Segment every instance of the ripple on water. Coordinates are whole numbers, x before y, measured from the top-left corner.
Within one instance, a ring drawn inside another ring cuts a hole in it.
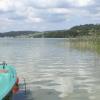
[[[21,83],[23,83],[23,78],[27,79],[26,80],[27,86],[30,92],[28,95],[28,100],[78,100],[100,100],[100,86],[99,88],[100,82],[100,56],[86,50],[85,51],[80,49],[80,50],[73,47],[71,47],[71,42],[67,40],[66,42],[64,39],[17,39],[13,38],[15,39],[0,39],[0,57],[1,61],[4,60],[11,64],[15,66]]]

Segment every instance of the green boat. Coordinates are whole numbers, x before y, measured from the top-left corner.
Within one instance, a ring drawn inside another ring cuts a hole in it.
[[[14,85],[15,86],[17,79],[16,71],[14,67],[6,64],[2,64],[1,66],[0,64],[0,100],[10,100],[8,99],[12,97],[11,96],[13,93],[12,94],[13,90]]]

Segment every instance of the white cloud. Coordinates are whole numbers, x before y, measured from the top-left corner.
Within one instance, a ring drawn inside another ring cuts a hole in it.
[[[66,8],[51,8],[47,10],[49,11],[47,12],[58,14],[66,14],[70,13],[70,10]]]
[[[22,11],[26,9],[28,7],[24,4],[26,3],[22,1],[24,0],[17,0],[15,1],[13,0],[14,4],[13,2],[13,6],[14,8],[13,9],[17,11]]]
[[[38,17],[28,17],[30,18],[26,19],[26,22],[31,23],[38,23],[42,22],[42,19]]]
[[[96,2],[93,0],[66,0],[70,5],[78,7],[82,7],[94,4]]]
[[[65,5],[68,6],[66,5],[78,7],[83,7],[94,4],[95,2],[95,0],[40,0],[34,1],[36,0],[31,0],[32,2],[33,3],[38,7],[42,8],[40,7],[44,8],[55,7],[62,5]]]
[[[27,7],[27,9],[18,11],[16,11],[16,13],[18,16],[22,16],[27,19],[24,20],[29,23],[37,23],[38,21],[38,23],[42,21],[42,20],[41,16],[38,16],[38,12],[37,9],[31,7]]]
[[[0,0],[0,10],[3,11],[7,11],[12,10],[13,3],[12,0]]]
[[[5,30],[6,28],[11,27],[14,23],[14,21],[7,18],[0,18],[0,30]]]
[[[32,2],[30,3],[34,3],[32,4],[39,8],[48,8],[55,7],[60,3],[63,1],[59,0],[36,0],[38,1],[34,0],[29,0]]]
[[[53,25],[58,25],[58,23],[66,22],[66,24],[65,26],[70,23],[67,23],[67,21],[70,21],[70,22],[75,24],[76,22],[81,23],[83,21],[88,19],[89,17],[93,19],[99,19],[100,15],[99,13],[100,11],[100,4],[99,0],[0,0],[0,26],[10,26],[15,27],[13,26],[17,24],[16,23],[20,24],[21,23],[26,26],[25,24],[29,24],[27,25],[30,26],[32,25],[36,27],[36,25],[41,25],[41,27],[45,26],[50,23],[51,27],[54,28]],[[16,28],[21,28],[20,25]],[[72,19],[74,21],[72,22],[71,21]],[[48,30],[50,27],[49,25]],[[93,9],[94,6],[95,9]],[[77,19],[80,18],[80,20]],[[92,8],[92,11],[91,9]],[[97,8],[99,9],[96,9]]]

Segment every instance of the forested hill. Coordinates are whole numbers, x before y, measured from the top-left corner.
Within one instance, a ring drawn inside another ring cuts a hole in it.
[[[51,31],[40,32],[36,31],[13,31],[4,33],[0,33],[0,37],[32,37],[35,38],[33,37],[37,38],[35,37],[42,38],[40,37],[53,38],[67,38],[71,37],[84,36],[100,36],[100,24],[95,24],[97,25],[91,24],[85,24],[87,25],[82,25],[73,27],[67,30],[63,30]]]
[[[39,32],[33,31],[12,31],[8,32],[0,33],[0,37],[27,37],[28,36],[30,37],[34,34]]]
[[[95,36],[99,35],[100,37],[100,25],[88,24],[84,25],[82,25],[73,27],[68,30],[52,31],[49,31],[44,33],[44,37],[50,37],[48,38],[53,37],[57,38],[56,37],[60,38],[58,37],[65,38],[71,37],[84,36],[92,36],[97,35]]]

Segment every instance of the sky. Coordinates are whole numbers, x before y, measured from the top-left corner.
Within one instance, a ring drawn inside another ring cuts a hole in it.
[[[56,30],[60,30],[67,29],[76,25],[91,24],[99,24],[100,22],[100,0],[0,0],[0,32],[15,31],[26,30],[39,31]]]

